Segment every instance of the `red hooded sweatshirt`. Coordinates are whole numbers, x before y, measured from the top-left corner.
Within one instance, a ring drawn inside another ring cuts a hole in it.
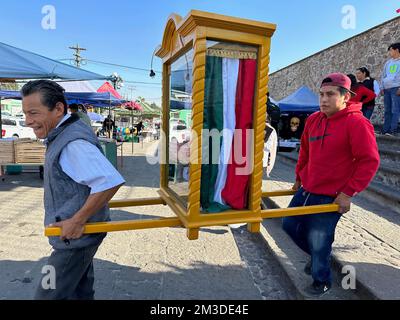
[[[301,182],[305,190],[311,193],[335,197],[341,192],[352,197],[366,188],[373,178],[379,166],[379,155],[373,127],[360,111],[361,103],[350,103],[347,107],[328,118],[321,112],[314,113],[307,120],[301,140],[299,159],[296,168],[296,180]]]

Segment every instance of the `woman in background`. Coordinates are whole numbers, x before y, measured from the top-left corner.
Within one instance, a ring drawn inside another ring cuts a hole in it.
[[[352,74],[348,74],[347,76],[351,79],[351,91],[352,91],[357,95],[353,95],[349,101],[350,102],[361,102],[362,104],[362,110],[363,114],[366,118],[370,120],[373,110],[368,109],[369,104],[375,99],[376,95],[373,91],[369,89],[361,83],[357,82],[357,81],[356,77]]]
[[[380,87],[378,81],[373,78],[370,77],[370,72],[366,67],[362,67],[357,69],[356,73],[356,77],[359,83],[363,84],[365,87],[372,91],[377,95],[375,96],[379,96],[380,92]],[[373,113],[375,105],[375,99],[374,99],[369,102],[363,104],[362,112],[367,119],[371,119],[371,117]]]

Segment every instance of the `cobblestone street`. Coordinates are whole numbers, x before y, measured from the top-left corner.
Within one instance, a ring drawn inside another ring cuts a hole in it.
[[[296,297],[286,277],[268,252],[259,235],[248,234],[245,227],[236,227],[232,230],[228,227],[201,228],[199,241],[188,241],[184,228],[169,228],[109,233],[96,255],[95,264],[95,287],[97,299],[249,299],[292,299]],[[43,194],[42,183],[38,174],[25,173],[20,175],[8,175],[0,185],[0,299],[31,299],[41,271],[51,250],[43,233]],[[135,144],[135,157],[130,156],[131,145],[127,143],[124,147],[124,156],[123,167],[121,171],[127,182],[118,192],[115,199],[157,196],[156,190],[159,184],[159,166],[147,164],[141,145]],[[154,206],[150,207],[112,209],[112,220],[137,219],[152,216],[172,216],[173,214],[167,206]],[[151,147],[151,143],[143,146]]]

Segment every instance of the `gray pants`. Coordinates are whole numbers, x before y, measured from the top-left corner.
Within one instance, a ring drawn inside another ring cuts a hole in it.
[[[54,250],[48,260],[47,265],[54,267],[55,273],[53,288],[48,288],[49,280],[49,274],[44,274],[38,285],[34,298],[37,300],[56,300],[69,299],[90,300],[94,300],[94,291],[93,287],[94,281],[93,258],[100,244],[78,249]],[[42,286],[44,282],[46,286]]]

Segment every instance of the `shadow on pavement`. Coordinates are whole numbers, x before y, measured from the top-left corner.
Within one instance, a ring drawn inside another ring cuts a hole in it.
[[[41,179],[40,178],[38,173],[22,173],[20,174],[5,174],[4,176],[0,176],[0,192],[3,191],[10,191],[18,187],[26,187],[39,188],[43,188],[43,180]]]
[[[150,253],[145,261],[131,261],[129,266],[98,259],[94,259],[95,273],[95,299],[141,299],[148,300],[177,299],[181,300],[194,299],[204,299],[219,300],[223,299],[236,300],[261,299],[261,296],[247,271],[241,266],[224,266],[212,265],[197,261],[193,261],[187,269],[173,265],[159,261],[150,261],[151,255]],[[0,300],[26,300],[32,299],[36,288],[41,278],[41,271],[46,262],[47,258],[43,258],[38,261],[12,261],[8,260],[0,261],[1,277]],[[155,267],[166,271],[151,270]],[[249,276],[243,276],[244,272]]]
[[[123,168],[119,168],[120,173],[125,179],[127,181],[126,186],[139,187],[145,187],[156,188],[160,186],[160,166],[157,164],[150,164],[145,156],[124,156],[124,162]]]

